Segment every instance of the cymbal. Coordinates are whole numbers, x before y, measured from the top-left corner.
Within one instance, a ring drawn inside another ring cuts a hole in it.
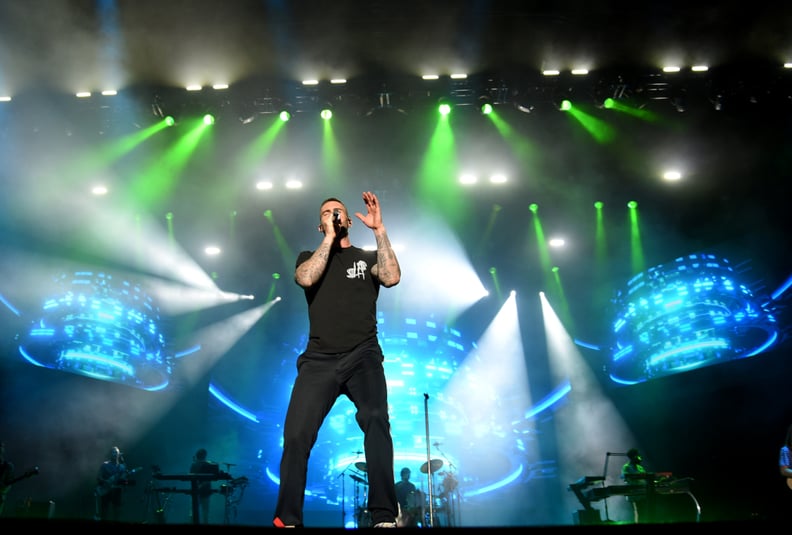
[[[362,478],[352,473],[350,473],[350,478],[359,483],[361,483],[365,485],[367,485],[367,482]]]
[[[356,462],[355,465],[355,467],[359,470],[363,472],[366,472],[367,470],[367,466],[366,462]]]
[[[433,459],[429,462],[431,462],[431,472],[434,473],[440,469],[443,465],[443,461],[439,459]],[[420,467],[420,471],[423,473],[428,473],[429,469],[429,463],[427,462]]]

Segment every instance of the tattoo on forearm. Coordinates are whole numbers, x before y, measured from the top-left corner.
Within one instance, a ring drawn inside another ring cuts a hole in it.
[[[398,261],[386,233],[376,235],[377,249],[377,276],[383,284],[389,284],[397,282],[400,278],[400,267]]]
[[[322,242],[310,257],[297,268],[297,280],[304,285],[311,285],[315,283],[319,280],[327,265],[329,257],[330,248],[330,244]]]

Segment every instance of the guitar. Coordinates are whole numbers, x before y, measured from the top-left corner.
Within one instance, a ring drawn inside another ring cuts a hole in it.
[[[787,477],[786,480],[787,485],[791,490],[792,488],[792,477]]]
[[[95,490],[95,494],[99,497],[107,495],[113,488],[118,488],[129,483],[125,481],[129,476],[134,474],[143,469],[141,467],[137,467],[131,470],[122,470],[103,481],[99,482]]]
[[[3,484],[4,487],[10,486],[18,482],[33,476],[39,474],[39,469],[37,466],[28,470],[23,474]]]
[[[0,504],[2,504],[12,485],[18,482],[38,474],[40,469],[37,467],[33,467],[21,475],[10,480],[4,483],[0,482]]]

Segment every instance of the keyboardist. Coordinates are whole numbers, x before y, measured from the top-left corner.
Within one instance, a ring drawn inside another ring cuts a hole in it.
[[[207,450],[204,448],[199,448],[195,454],[190,469],[190,474],[209,474],[218,475],[220,472],[218,464],[207,459]],[[198,485],[198,499],[200,507],[200,523],[206,524],[210,522],[210,502],[213,491],[211,480],[201,481]]]
[[[621,475],[626,484],[646,487],[648,482],[646,477],[647,473],[643,463],[642,457],[636,448],[631,448],[627,453],[628,461],[622,466]],[[639,493],[632,495],[626,495],[625,498],[632,503],[634,519],[634,523],[647,522],[649,519],[649,500],[645,493]]]

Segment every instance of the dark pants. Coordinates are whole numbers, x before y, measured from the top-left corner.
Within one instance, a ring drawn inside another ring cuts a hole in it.
[[[120,517],[122,502],[122,488],[114,487],[102,495],[96,495],[96,508],[95,519],[100,520],[119,521]]]
[[[305,352],[297,360],[298,374],[293,387],[284,425],[283,438],[284,444],[280,467],[280,484],[275,516],[287,525],[302,526],[308,460],[323,421],[341,394],[346,395],[356,407],[356,420],[363,433],[369,487],[368,504],[372,524],[394,521],[398,511],[394,485],[393,448],[388,412],[387,387],[382,363],[384,358],[377,338],[372,338],[348,353],[333,355]]]

